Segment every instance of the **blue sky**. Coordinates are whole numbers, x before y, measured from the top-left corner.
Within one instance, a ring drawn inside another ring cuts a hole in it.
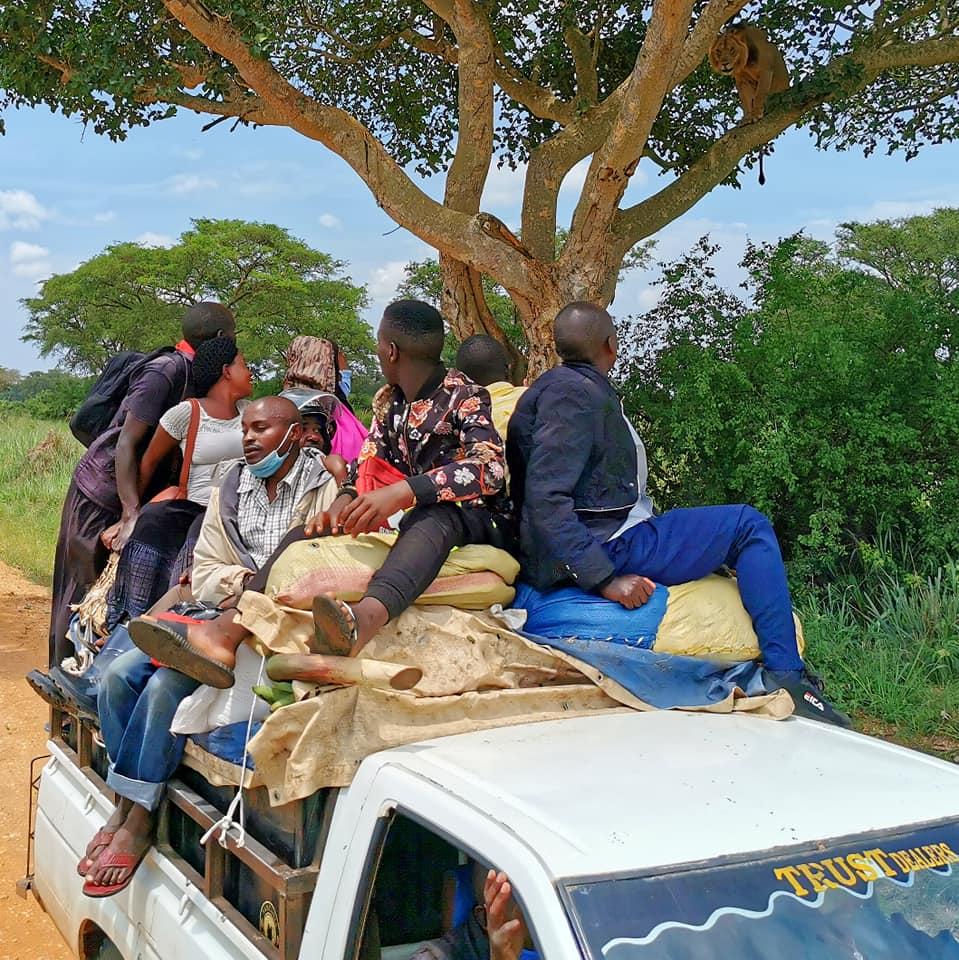
[[[0,365],[27,371],[54,365],[19,340],[26,317],[17,300],[36,291],[37,282],[54,273],[66,272],[114,242],[133,240],[156,244],[170,243],[189,226],[190,217],[236,218],[277,223],[315,247],[345,261],[352,279],[367,286],[372,302],[367,318],[374,324],[386,302],[392,299],[407,261],[426,258],[432,251],[411,234],[394,226],[346,164],[318,144],[287,130],[239,128],[230,134],[228,122],[201,133],[207,119],[186,113],[148,128],[135,130],[119,145],[85,130],[80,122],[41,110],[8,112],[6,136],[0,142]],[[740,192],[720,187],[658,236],[657,257],[674,258],[706,232],[723,245],[719,277],[730,286],[738,282],[737,264],[747,235],[755,241],[775,239],[799,229],[828,240],[838,222],[927,213],[938,206],[959,206],[959,145],[932,146],[908,164],[902,158],[818,152],[802,132],[793,132],[780,139],[766,164],[767,184],[759,188],[752,170]],[[495,169],[487,185],[483,207],[513,226],[518,220],[523,175]],[[612,310],[618,316],[639,314],[656,300],[649,271],[632,275],[620,285]],[[628,203],[660,188],[665,182],[643,165],[629,188]],[[584,171],[579,167],[568,176],[562,193],[561,222],[568,219]],[[427,183],[430,194],[441,195],[441,177]]]

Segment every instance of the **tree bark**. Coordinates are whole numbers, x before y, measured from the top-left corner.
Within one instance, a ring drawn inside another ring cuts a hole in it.
[[[607,307],[611,301],[621,260],[613,266],[606,257],[582,265],[582,269],[572,274],[555,263],[542,284],[542,293],[532,301],[512,295],[518,316],[528,340],[527,378],[531,381],[557,363],[553,338],[553,323],[560,310],[571,302],[581,300]]]

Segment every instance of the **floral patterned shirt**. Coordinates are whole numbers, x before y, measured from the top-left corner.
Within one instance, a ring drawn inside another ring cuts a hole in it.
[[[369,436],[361,449],[357,463],[375,456],[390,463],[407,477],[419,505],[441,501],[459,502],[464,506],[484,507],[495,514],[509,516],[510,510],[505,490],[504,444],[493,423],[490,397],[486,389],[474,383],[459,371],[440,367],[436,376],[429,379],[413,402],[408,402],[399,388],[388,385],[380,389],[373,400],[374,417]]]

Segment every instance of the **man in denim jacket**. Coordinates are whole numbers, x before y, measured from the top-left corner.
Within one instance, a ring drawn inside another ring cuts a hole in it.
[[[594,304],[575,301],[557,315],[554,327],[556,350],[563,363],[540,377],[520,400],[510,422],[507,448],[512,492],[521,521],[521,547],[524,577],[539,589],[571,584],[632,609],[648,601],[656,582],[669,585],[700,579],[725,564],[736,569],[741,598],[753,621],[771,688],[785,688],[795,701],[798,714],[848,727],[849,719],[825,701],[799,655],[786,575],[777,538],[767,518],[747,504],[678,509],[656,516],[646,490],[647,466],[644,446],[624,414],[621,402],[607,377],[617,358],[617,336],[609,313]]]

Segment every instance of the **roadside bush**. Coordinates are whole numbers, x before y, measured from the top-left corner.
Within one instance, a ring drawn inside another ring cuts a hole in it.
[[[756,307],[752,309],[713,285],[710,261],[715,251],[706,242],[666,271],[665,292],[656,310],[622,333],[627,358],[623,387],[627,411],[639,421],[650,457],[650,484],[660,508],[711,503],[749,502],[772,517],[796,582],[820,583],[850,560],[857,543],[874,540],[881,516],[889,520],[919,556],[937,556],[959,552],[959,371],[951,353],[943,348],[943,329],[956,322],[947,305],[905,285],[895,289],[874,276],[837,265],[825,245],[794,237],[774,248],[750,249],[744,262],[750,273]]]

